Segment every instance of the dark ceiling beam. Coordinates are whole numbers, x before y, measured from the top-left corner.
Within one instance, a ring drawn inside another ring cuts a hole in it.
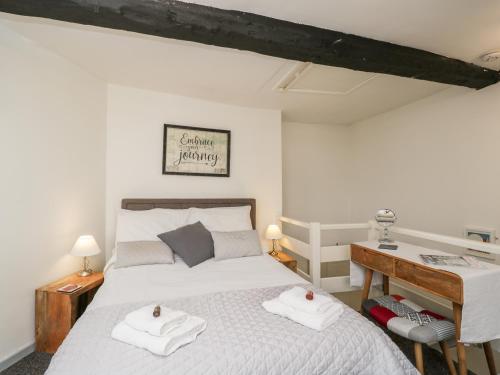
[[[237,11],[226,10],[172,0],[0,0],[0,11],[19,15],[46,18],[127,31],[224,47],[255,52],[265,55],[288,59],[369,72],[381,73],[479,89],[498,82],[500,73],[476,65],[425,51],[344,33]]]

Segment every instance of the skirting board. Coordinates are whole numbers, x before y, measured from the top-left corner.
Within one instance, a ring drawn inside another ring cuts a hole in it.
[[[13,354],[0,361],[0,372],[1,372],[14,364],[28,355],[34,352],[35,348],[35,343],[33,342],[18,350],[18,351]]]

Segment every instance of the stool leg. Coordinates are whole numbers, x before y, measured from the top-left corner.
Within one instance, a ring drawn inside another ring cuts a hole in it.
[[[494,359],[492,350],[490,342],[486,342],[484,343],[483,344],[483,348],[486,358],[490,374],[491,375],[497,375]]]
[[[424,375],[424,366],[422,348],[422,344],[418,342],[415,342],[414,345],[415,356],[416,366],[419,372],[423,375]]]
[[[447,342],[443,341],[440,341],[439,343],[444,356],[450,373],[452,375],[457,375],[456,369],[452,360],[450,350]]]

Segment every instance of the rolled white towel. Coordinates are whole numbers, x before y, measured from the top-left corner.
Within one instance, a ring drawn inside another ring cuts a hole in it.
[[[330,297],[314,293],[314,296],[312,300],[307,300],[306,297],[307,292],[304,288],[295,286],[291,289],[285,291],[280,294],[279,299],[282,303],[301,311],[308,313],[322,313],[328,310],[335,303]]]
[[[332,306],[322,313],[317,313],[313,314],[304,312],[296,309],[285,304],[280,301],[278,297],[271,300],[263,302],[262,305],[266,311],[285,317],[305,326],[318,331],[321,331],[333,324],[339,319],[343,312],[343,308],[342,304],[334,302]]]
[[[130,345],[145,349],[155,354],[163,356],[168,356],[182,346],[190,343],[195,340],[198,335],[205,330],[207,324],[205,320],[201,318],[193,316],[188,316],[187,320],[172,330],[166,336],[154,336],[142,331],[139,331],[131,327],[123,321],[117,324],[112,331],[112,338]]]
[[[131,327],[139,331],[143,331],[155,336],[162,336],[166,334],[171,330],[175,328],[185,321],[189,317],[184,311],[173,310],[164,306],[160,306],[161,310],[160,316],[156,317],[153,316],[153,312],[156,305],[148,305],[132,312],[126,315],[125,322]]]

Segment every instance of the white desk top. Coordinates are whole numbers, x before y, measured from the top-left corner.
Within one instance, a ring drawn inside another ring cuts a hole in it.
[[[401,242],[396,242],[392,243],[399,246],[397,250],[380,249],[377,247],[381,244],[377,241],[367,241],[363,242],[357,242],[356,244],[370,249],[371,250],[375,251],[406,260],[432,268],[443,270],[457,274],[464,280],[471,277],[475,277],[491,273],[499,273],[500,278],[500,266],[482,261],[479,262],[483,268],[477,268],[458,266],[446,266],[432,265],[424,263],[420,257],[420,255],[439,255],[456,256],[457,254],[450,253],[434,249],[432,249]]]

